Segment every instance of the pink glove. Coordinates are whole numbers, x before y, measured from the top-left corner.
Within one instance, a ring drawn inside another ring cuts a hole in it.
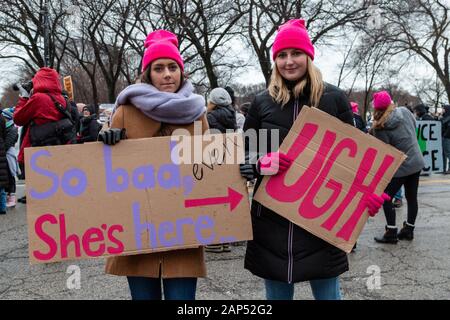
[[[257,166],[261,175],[275,175],[281,173],[285,171],[289,168],[292,163],[292,160],[284,154],[279,152],[272,152],[262,157],[258,160],[258,164]]]
[[[370,195],[369,195],[367,199],[367,205],[369,210],[368,211],[370,216],[373,217],[377,214],[379,210],[385,201],[389,201],[391,200],[390,196],[385,193],[384,193],[380,196],[379,196],[374,193]]]

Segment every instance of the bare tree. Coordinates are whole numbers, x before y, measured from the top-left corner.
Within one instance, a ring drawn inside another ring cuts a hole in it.
[[[426,63],[435,70],[437,77],[442,83],[445,89],[448,101],[450,98],[450,69],[449,65],[450,47],[449,39],[450,33],[450,5],[448,1],[442,0],[414,0],[402,1],[398,0],[396,1],[382,1],[379,5],[382,10],[386,26],[386,39],[391,46],[399,52],[406,51],[418,56]]]
[[[238,22],[246,12],[246,5],[247,1],[231,0],[195,0],[191,1],[180,0],[160,1],[160,9],[163,17],[172,27],[173,31],[178,34],[188,42],[187,47],[191,50],[195,50],[191,57],[185,62],[192,63],[190,73],[193,74],[200,70],[205,71],[208,83],[196,80],[197,83],[209,88],[213,88],[219,86],[219,78],[222,78],[221,69],[240,68],[243,63],[238,61],[238,58],[230,59],[229,54],[231,47],[229,43],[240,34]],[[189,52],[186,48],[184,52]]]
[[[44,0],[5,0],[1,2],[0,11],[0,59],[15,59],[19,60],[34,72],[39,68],[45,66],[43,36],[44,4]],[[49,66],[59,71],[61,61],[64,54],[64,47],[60,45],[59,50],[56,50],[55,44],[57,32],[61,27],[63,19],[68,15],[65,9],[68,5],[68,0],[57,1],[55,0],[48,0],[49,18],[50,22],[49,53]]]

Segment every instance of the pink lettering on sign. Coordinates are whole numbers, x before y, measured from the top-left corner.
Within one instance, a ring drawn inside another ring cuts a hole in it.
[[[298,212],[301,217],[312,220],[321,217],[333,207],[344,189],[342,183],[327,177],[338,159],[345,164],[345,159],[355,158],[358,153],[358,146],[354,139],[348,137],[336,142],[336,133],[326,130],[318,149],[312,161],[295,183],[289,186],[285,184],[286,171],[281,174],[269,178],[266,187],[267,194],[277,201],[288,203],[297,201],[302,199],[298,208]],[[374,193],[382,178],[394,162],[395,158],[387,154],[369,182],[364,184],[369,173],[373,168],[378,152],[375,148],[368,148],[365,152],[362,160],[356,172],[352,184],[345,197],[321,226],[328,231],[332,230],[359,192],[362,194],[360,201],[342,228],[337,232],[336,236],[348,241],[367,207],[367,196]],[[318,124],[306,123],[286,155],[292,159],[296,159],[304,152],[317,132]],[[314,200],[323,186],[332,191],[328,199],[320,206],[314,205]]]
[[[114,234],[115,232],[122,233],[124,230],[122,225],[113,225],[109,227],[104,223],[98,228],[91,227],[81,235],[71,234],[68,235],[66,229],[65,214],[59,214],[58,219],[53,215],[48,213],[39,217],[36,221],[34,226],[36,235],[49,247],[45,253],[38,250],[33,251],[33,256],[37,259],[43,261],[48,261],[53,259],[58,253],[58,247],[60,252],[60,258],[67,258],[70,256],[79,258],[82,254],[82,250],[88,257],[98,257],[107,254],[121,254],[124,250],[124,244]],[[55,239],[50,235],[44,231],[44,224],[58,225],[59,229],[59,239]],[[114,245],[107,246],[108,242]],[[74,253],[71,256],[69,250]]]

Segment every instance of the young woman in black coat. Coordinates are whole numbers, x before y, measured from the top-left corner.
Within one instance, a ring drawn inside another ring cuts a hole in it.
[[[265,280],[266,295],[267,299],[293,299],[295,283],[309,280],[315,299],[340,299],[339,275],[348,270],[348,262],[346,253],[310,233],[257,202],[253,201],[251,210],[253,230],[253,240],[248,242],[245,258],[245,268]],[[348,124],[353,125],[353,117],[349,102],[344,92],[336,87],[323,82],[320,71],[313,64],[314,50],[303,21],[298,19],[289,21],[280,27],[273,45],[273,58],[275,62],[268,90],[256,96],[249,110],[244,127],[244,131],[250,129],[258,130],[263,129],[278,130],[280,146],[304,105],[318,108]],[[264,175],[278,174],[288,169],[293,160],[276,150],[270,150],[272,134],[268,134],[267,145],[269,150],[267,155],[258,154],[259,159],[256,165],[251,165],[253,155],[246,154],[248,163],[241,165],[241,174],[248,179],[257,176],[256,192]],[[372,213],[378,211],[384,201],[377,195],[371,203]],[[266,165],[270,162],[276,166]]]

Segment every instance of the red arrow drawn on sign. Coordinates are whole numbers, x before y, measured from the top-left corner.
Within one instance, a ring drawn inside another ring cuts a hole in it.
[[[195,199],[185,200],[185,206],[186,208],[193,207],[205,206],[222,204],[229,203],[230,205],[230,211],[233,211],[237,206],[239,204],[243,197],[243,195],[229,187],[228,190],[228,196],[222,197],[215,197],[199,199]]]

